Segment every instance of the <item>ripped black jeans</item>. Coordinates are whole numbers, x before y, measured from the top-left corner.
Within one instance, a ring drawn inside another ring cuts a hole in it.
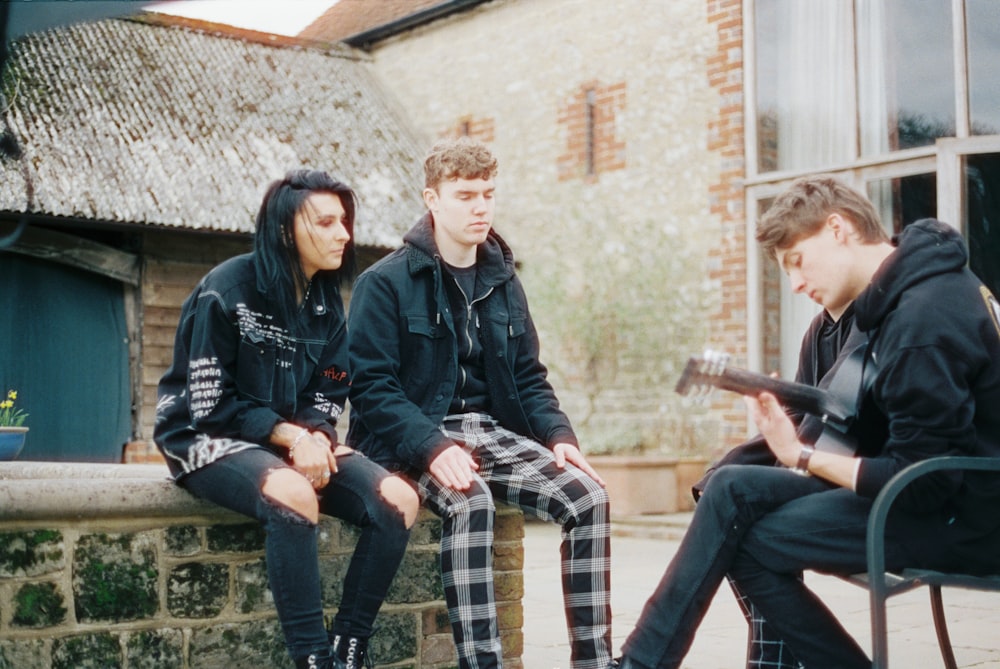
[[[269,582],[289,653],[295,659],[328,647],[329,643],[323,620],[324,599],[317,554],[317,526],[291,509],[276,504],[262,494],[261,489],[268,472],[289,464],[265,448],[252,448],[230,454],[183,477],[178,483],[196,496],[256,519],[266,532],[266,563]],[[362,455],[353,453],[337,457],[338,471],[320,492],[319,507],[321,513],[342,519],[359,527],[361,533],[344,579],[341,601],[331,630],[337,634],[366,638],[372,634],[374,621],[405,551],[409,536],[402,513],[382,496],[378,489],[388,472]]]

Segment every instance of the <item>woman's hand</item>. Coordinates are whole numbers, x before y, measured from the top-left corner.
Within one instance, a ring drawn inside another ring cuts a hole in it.
[[[333,473],[337,471],[335,454],[328,436],[320,431],[314,431],[289,423],[279,423],[272,433],[272,442],[285,446],[288,450],[288,458],[294,468],[307,478],[314,489],[319,490],[327,485]],[[351,451],[347,447],[338,447],[338,453],[342,448]]]

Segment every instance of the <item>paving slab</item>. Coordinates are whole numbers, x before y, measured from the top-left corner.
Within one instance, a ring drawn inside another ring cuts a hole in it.
[[[672,514],[634,519],[613,524],[612,571],[613,640],[616,654],[638,617],[642,607],[676,550],[690,514]],[[560,531],[557,525],[530,520],[525,526],[524,669],[569,669],[569,652],[561,596],[559,558]],[[999,594],[946,589],[944,595],[957,663],[964,669],[1000,669],[1000,598]],[[929,669],[943,667],[933,627],[927,590],[920,589],[891,598],[888,609],[890,633],[890,667],[902,669]],[[745,659],[747,627],[730,590],[724,585],[718,592],[684,662],[683,669],[742,669]],[[870,625],[867,591],[833,577],[809,573],[805,579],[864,648],[870,648]]]

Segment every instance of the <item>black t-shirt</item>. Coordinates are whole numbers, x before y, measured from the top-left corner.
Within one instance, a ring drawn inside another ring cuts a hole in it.
[[[453,398],[449,409],[449,413],[464,413],[477,411],[489,412],[489,393],[483,361],[483,349],[480,337],[479,316],[475,300],[476,266],[458,268],[445,263],[447,291],[452,312],[458,347],[459,376],[457,380]]]

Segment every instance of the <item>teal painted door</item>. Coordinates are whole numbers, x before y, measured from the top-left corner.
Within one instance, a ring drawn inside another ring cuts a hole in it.
[[[19,460],[120,462],[123,448],[131,433],[131,407],[127,331],[125,322],[123,285],[111,279],[67,266],[0,251],[0,393],[12,389],[18,391],[17,406],[31,414],[25,424],[31,428]]]

